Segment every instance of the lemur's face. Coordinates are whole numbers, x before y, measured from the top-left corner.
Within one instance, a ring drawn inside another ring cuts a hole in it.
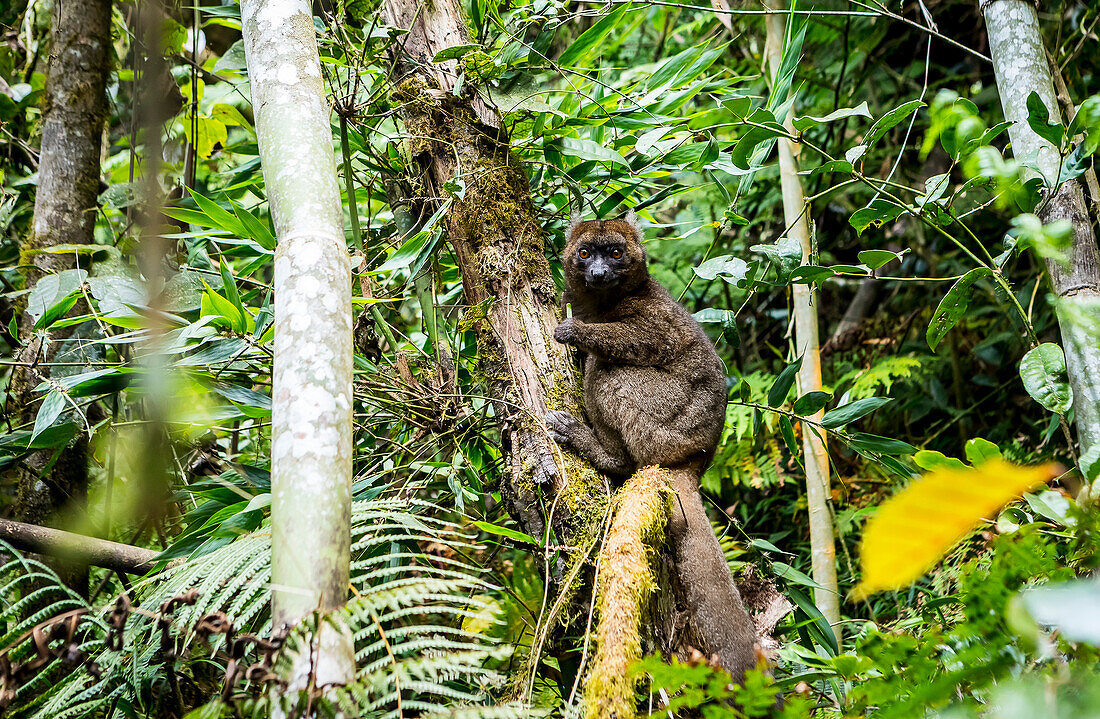
[[[632,289],[647,275],[645,251],[640,242],[641,238],[636,225],[626,220],[593,221],[580,222],[571,229],[566,248],[566,255],[563,260],[567,280],[572,287],[598,293],[607,293],[619,289]]]

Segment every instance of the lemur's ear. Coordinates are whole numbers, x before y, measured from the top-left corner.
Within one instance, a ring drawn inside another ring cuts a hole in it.
[[[575,210],[570,213],[569,224],[566,230],[565,237],[567,242],[571,239],[576,229],[582,222],[582,214],[578,211]]]
[[[623,216],[621,220],[633,228],[640,243],[643,236],[642,230],[638,220],[637,214],[633,208],[630,208]]]

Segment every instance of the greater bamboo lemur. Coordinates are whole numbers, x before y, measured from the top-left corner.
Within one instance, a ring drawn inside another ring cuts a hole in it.
[[[712,459],[723,430],[728,393],[723,365],[700,325],[649,273],[637,218],[631,213],[624,218],[602,221],[572,221],[562,262],[566,281],[563,306],[572,306],[572,315],[555,328],[555,339],[583,353],[586,424],[564,411],[548,413],[545,420],[552,438],[586,456],[602,472],[624,479],[643,466],[658,465],[670,470],[680,503],[674,506],[669,526],[677,577],[689,606],[677,608],[688,616],[685,634],[677,644],[685,655],[693,646],[707,656],[715,655],[737,681],[756,664],[755,632],[702,503],[698,481]]]

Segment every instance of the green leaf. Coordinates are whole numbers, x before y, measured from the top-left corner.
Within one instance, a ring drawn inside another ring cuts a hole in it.
[[[627,2],[618,6],[613,12],[603,18],[579,36],[557,59],[557,64],[565,67],[574,66],[582,59],[586,57],[593,49],[603,45],[604,39],[618,27],[626,13],[631,7],[631,3]]]
[[[786,367],[778,376],[768,393],[767,400],[770,407],[775,408],[782,405],[795,381],[798,372],[802,364],[803,358],[799,357],[796,361]]]
[[[932,471],[940,468],[955,469],[966,469],[966,464],[956,458],[946,456],[940,452],[931,450],[921,450],[916,453],[913,458],[918,467],[927,471]]]
[[[29,442],[33,443],[34,439],[46,429],[51,426],[60,415],[66,404],[65,396],[60,392],[55,390],[48,393],[39,408]]]
[[[904,253],[899,253],[878,249],[859,251],[857,256],[860,262],[864,264],[871,270],[875,270],[895,260],[900,260]]]
[[[1032,398],[1050,411],[1059,414],[1065,414],[1072,405],[1072,392],[1068,379],[1065,356],[1061,347],[1052,343],[1043,343],[1026,353],[1020,363],[1019,370],[1025,389]]]
[[[88,272],[81,269],[71,269],[41,277],[28,295],[27,304],[27,311],[35,320],[35,328],[47,327],[66,313],[79,299],[76,295],[88,276]]]
[[[879,198],[874,200],[867,206],[857,211],[850,217],[849,222],[859,236],[870,227],[878,228],[887,223],[896,220],[907,208],[888,200]]]
[[[431,62],[438,63],[462,57],[471,51],[482,47],[477,44],[460,44],[443,49],[436,53]]]
[[[1028,113],[1027,123],[1035,133],[1059,149],[1065,136],[1065,128],[1060,122],[1056,123],[1050,122],[1050,113],[1037,92],[1033,91],[1029,95],[1026,101]]]
[[[780,238],[775,244],[767,245],[755,245],[750,247],[750,251],[757,252],[766,256],[775,266],[780,276],[785,277],[801,264],[802,250],[800,243],[793,237],[786,236]]]
[[[748,265],[744,260],[732,255],[725,255],[712,258],[693,268],[693,272],[702,279],[713,280],[719,277],[725,281],[734,284],[747,277]]]
[[[797,458],[799,453],[798,446],[790,418],[785,415],[779,417],[778,422],[784,442],[788,450],[793,456]]]
[[[911,100],[889,111],[873,125],[864,140],[864,144],[869,146],[883,136],[891,129],[906,119],[925,104],[919,100]]]
[[[992,275],[992,271],[988,268],[983,266],[969,271],[952,286],[936,308],[926,333],[926,338],[930,347],[934,352],[943,338],[958,322],[966,312],[972,295],[972,286],[978,281]]]
[[[474,521],[473,524],[483,531],[492,534],[509,538],[521,542],[533,545],[538,546],[539,542],[533,537],[525,533],[502,526],[481,521]]]
[[[988,461],[999,459],[1003,459],[1002,453],[997,445],[981,437],[968,440],[965,444],[964,449],[965,455],[969,463],[974,466],[978,466]]]
[[[250,212],[232,201],[230,203],[234,214],[246,230],[245,236],[249,237],[264,249],[270,251],[274,251],[276,244],[276,240],[268,225]]]
[[[809,416],[813,415],[826,406],[832,398],[832,394],[822,391],[812,391],[796,399],[793,408],[794,413],[803,416]]]
[[[855,116],[872,118],[866,100],[855,107],[845,108],[839,109],[827,115],[819,117],[811,116],[805,116],[794,119],[792,124],[796,130],[801,131],[820,124],[831,122],[836,120]]]
[[[857,400],[837,408],[825,414],[821,421],[822,426],[828,429],[835,429],[843,426],[868,414],[892,401],[893,398],[875,397]]]
[[[601,162],[610,162],[626,166],[628,163],[620,153],[589,140],[577,138],[561,137],[554,141],[552,145],[558,147],[563,154],[585,160],[591,160]]]
[[[900,455],[913,454],[917,451],[915,447],[899,440],[866,433],[853,433],[845,437],[850,445],[857,449],[891,455]]]

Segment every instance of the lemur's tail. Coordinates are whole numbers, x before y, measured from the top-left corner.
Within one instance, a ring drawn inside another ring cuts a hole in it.
[[[720,664],[740,683],[747,670],[756,666],[757,659],[755,627],[745,608],[722,550],[708,519],[699,490],[700,467],[688,465],[670,469],[673,486],[679,498],[673,505],[669,525],[669,534],[676,564],[675,576],[689,605],[685,609],[688,618],[686,630],[676,649],[684,660],[694,647],[708,657],[716,655]]]

